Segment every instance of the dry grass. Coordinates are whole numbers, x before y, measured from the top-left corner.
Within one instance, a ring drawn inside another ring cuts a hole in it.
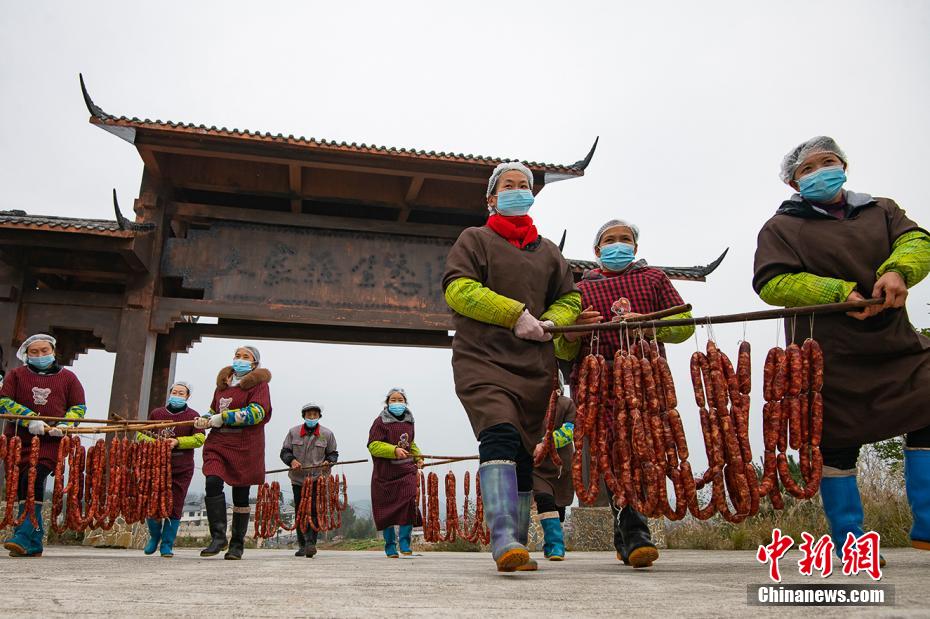
[[[666,523],[666,540],[668,548],[726,550],[754,550],[760,545],[771,542],[772,529],[776,527],[799,541],[801,532],[805,531],[818,536],[829,532],[819,494],[809,501],[798,501],[786,496],[785,510],[773,510],[765,499],[759,514],[738,524],[727,523],[718,516],[704,522],[698,521],[689,516],[680,523]],[[911,524],[911,516],[904,489],[904,481],[899,467],[889,466],[880,459],[871,448],[865,448],[860,456],[858,481],[865,514],[864,529],[880,532],[883,547],[909,546],[909,532]]]

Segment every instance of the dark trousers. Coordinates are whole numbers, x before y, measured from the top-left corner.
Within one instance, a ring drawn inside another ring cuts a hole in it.
[[[210,475],[206,477],[205,491],[207,497],[213,497],[223,495],[224,483],[220,477]],[[250,507],[249,500],[250,486],[232,487],[233,506],[237,507]]]
[[[498,460],[512,461],[516,463],[517,485],[519,492],[528,492],[533,490],[533,456],[527,452],[523,445],[521,436],[517,429],[511,424],[499,424],[490,427],[480,432],[478,437],[479,443],[479,458],[481,463]]]
[[[317,539],[317,532],[309,526],[305,531],[297,528],[298,543],[302,546],[308,543],[315,546]],[[295,509],[295,516],[301,506],[303,486],[301,485],[292,484],[292,490],[294,495]],[[316,499],[317,495],[316,488],[312,488],[311,505],[311,517],[316,520],[317,514],[317,506]],[[309,479],[306,483],[309,483]]]
[[[861,445],[849,447],[833,448],[825,446],[821,447],[824,465],[843,470],[855,469],[856,467]],[[905,446],[915,448],[930,448],[930,426],[910,432],[905,435]]]
[[[535,492],[534,497],[538,514],[554,512],[558,513],[560,522],[564,522],[565,512],[565,506],[558,506],[553,495],[546,493]]]
[[[45,487],[47,479],[51,473],[51,469],[39,462],[36,469],[36,475],[34,483],[34,496],[36,502],[42,502],[44,498]],[[18,500],[24,500],[27,498],[29,479],[29,465],[21,466],[19,475],[17,492]]]

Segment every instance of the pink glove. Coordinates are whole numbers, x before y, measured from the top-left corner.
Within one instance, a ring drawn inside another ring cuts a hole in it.
[[[515,335],[519,338],[532,341],[545,342],[552,339],[552,335],[543,330],[543,325],[550,326],[553,324],[549,321],[541,322],[534,317],[526,310],[524,310],[513,329]]]

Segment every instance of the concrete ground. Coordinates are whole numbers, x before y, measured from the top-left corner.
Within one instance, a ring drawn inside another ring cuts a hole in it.
[[[747,605],[747,585],[768,583],[767,566],[757,563],[752,552],[665,551],[652,569],[636,571],[619,563],[611,552],[572,552],[564,563],[542,562],[537,573],[497,574],[487,553],[429,553],[405,559],[386,559],[381,553],[324,551],[312,560],[293,557],[290,550],[247,550],[242,562],[200,558],[196,550],[181,549],[173,559],[144,556],[138,551],[52,546],[41,559],[0,559],[0,608],[4,617],[147,616],[174,617],[258,617],[331,616],[364,617],[457,616],[504,617],[673,616],[706,617],[759,615],[796,616],[923,616],[930,616],[930,554],[903,548],[883,551],[889,562],[882,583],[896,585],[896,605],[871,609],[831,607],[784,607],[773,609]],[[792,551],[781,563],[785,583],[870,583],[869,577],[802,578],[797,572],[798,552]]]

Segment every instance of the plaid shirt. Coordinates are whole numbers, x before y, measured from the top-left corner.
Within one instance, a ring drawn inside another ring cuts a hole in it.
[[[587,272],[577,286],[582,295],[582,309],[591,306],[608,321],[614,316],[611,307],[616,300],[625,296],[630,302],[631,312],[642,314],[652,313],[683,304],[683,300],[663,271],[646,265],[645,261],[639,261],[623,272],[618,274],[605,275],[598,269]],[[600,332],[598,348],[601,354],[612,361],[614,354],[622,345],[620,337],[621,330]],[[582,338],[581,353],[577,358],[582,359],[590,353],[590,338]]]

